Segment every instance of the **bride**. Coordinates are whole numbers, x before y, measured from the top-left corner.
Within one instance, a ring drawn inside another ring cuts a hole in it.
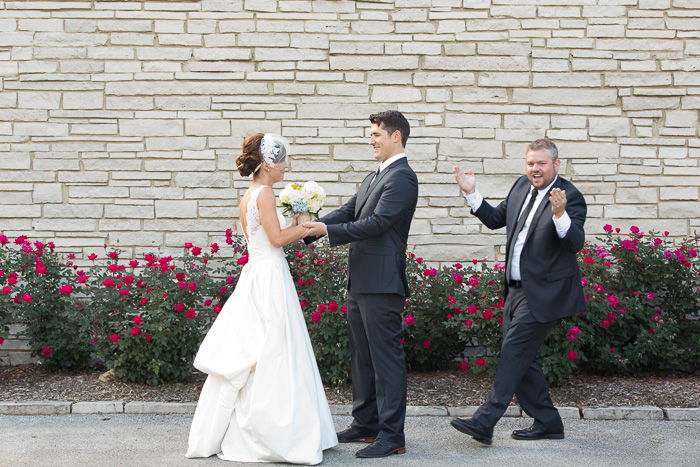
[[[238,284],[203,341],[194,362],[195,367],[208,375],[200,395],[189,434],[187,457],[206,457],[217,454],[220,459],[244,462],[283,462],[315,465],[323,460],[323,451],[338,444],[334,427],[296,291],[282,247],[304,237],[308,230],[299,225],[285,226],[285,219],[277,210],[272,185],[282,180],[288,164],[288,143],[280,136],[269,134],[254,134],[244,139],[242,151],[236,162],[241,176],[252,176],[252,183],[242,199],[240,206],[240,219],[248,245],[249,261],[243,268]]]

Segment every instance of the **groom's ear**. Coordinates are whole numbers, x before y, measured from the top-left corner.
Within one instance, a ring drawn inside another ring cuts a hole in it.
[[[393,143],[401,143],[402,141],[402,136],[400,130],[396,129],[391,135],[391,139]]]

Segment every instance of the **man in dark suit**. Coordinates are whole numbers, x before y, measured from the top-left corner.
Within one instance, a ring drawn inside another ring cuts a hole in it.
[[[327,235],[331,246],[350,243],[348,262],[348,311],[347,315],[351,360],[353,395],[353,421],[350,427],[338,434],[339,442],[366,442],[373,443],[355,453],[359,457],[382,457],[405,452],[404,422],[406,407],[406,380],[405,355],[401,341],[401,320],[405,299],[409,294],[405,270],[405,261],[408,233],[417,202],[418,188],[417,177],[408,164],[404,151],[410,128],[407,119],[398,111],[387,111],[369,116],[371,124],[370,144],[374,149],[374,157],[380,163],[378,168],[364,179],[357,193],[342,207],[321,218],[320,222],[303,224],[311,228],[310,236]]]
[[[515,395],[521,407],[535,421],[530,428],[512,431],[512,437],[519,440],[560,439],[564,437],[563,422],[550,397],[545,377],[536,360],[537,352],[556,320],[583,311],[584,302],[576,254],[582,248],[584,240],[584,225],[587,209],[583,196],[573,184],[558,175],[560,162],[556,145],[547,139],[539,139],[529,144],[526,154],[526,175],[520,177],[511,188],[505,200],[493,208],[476,190],[475,178],[471,170],[466,174],[455,166],[454,173],[458,185],[465,194],[474,214],[490,229],[507,228],[505,283],[506,297],[504,309],[503,340],[500,359],[495,381],[486,402],[480,406],[471,419],[454,419],[451,423],[453,427],[482,443],[491,445],[494,427]]]

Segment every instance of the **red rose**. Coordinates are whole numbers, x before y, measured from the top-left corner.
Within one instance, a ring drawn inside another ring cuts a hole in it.
[[[63,285],[59,287],[59,291],[60,293],[65,295],[70,294],[73,290],[73,289],[71,285]]]
[[[127,275],[122,279],[125,284],[131,284],[133,283],[135,279],[134,277],[130,275]]]
[[[299,299],[300,308],[302,308],[302,309],[307,305],[307,301],[303,299],[301,299],[300,301]]]
[[[51,353],[51,349],[50,346],[43,347],[41,351],[42,355],[47,356]]]
[[[108,255],[109,257],[114,259],[118,259],[119,255],[120,254],[116,251],[110,251]]]
[[[193,244],[190,242],[186,242],[183,246],[184,248],[189,249],[193,247]]]
[[[3,336],[0,336],[0,345],[2,345],[3,344],[5,340]],[[5,243],[7,243],[6,241]]]
[[[29,303],[33,301],[33,298],[31,294],[27,293],[26,292],[23,296],[22,294],[22,300],[23,300],[27,303]]]
[[[423,347],[424,349],[428,349],[430,348],[432,344],[431,340],[426,339],[426,340],[423,341]]]
[[[228,288],[227,286],[222,286],[219,290],[219,294],[222,295],[223,295],[227,292]]]
[[[212,255],[213,254],[219,251],[220,248],[218,244],[217,243],[213,243],[210,245],[211,251]]]
[[[470,366],[468,362],[466,361],[462,361],[460,365],[461,370],[466,371],[468,371],[470,368]]]
[[[184,281],[186,277],[186,274],[182,272],[179,272],[175,274],[176,279],[179,281]]]
[[[47,271],[47,269],[44,263],[42,262],[37,262],[36,267],[35,269],[38,274],[45,274]]]
[[[115,333],[109,336],[109,339],[114,343],[118,342],[120,338],[119,334]]]
[[[13,285],[17,283],[18,280],[17,277],[16,273],[11,273],[7,280],[7,284],[9,285]]]
[[[409,314],[404,318],[405,323],[410,326],[415,324],[415,319],[413,315]]]
[[[468,319],[464,321],[464,324],[467,326],[471,326],[473,325],[473,321],[469,319]]]
[[[94,254],[96,253],[91,253],[88,257],[88,259],[93,261],[98,258],[98,255]]]
[[[630,232],[635,234],[639,233],[640,230],[639,229],[637,226],[631,226],[630,228]]]
[[[177,303],[174,308],[175,308],[175,312],[176,311],[179,313],[185,310],[185,305],[181,303]]]
[[[220,305],[216,305],[213,307],[213,311],[217,314],[219,314],[222,309],[222,306]]]
[[[143,297],[140,301],[140,305],[147,305],[148,303],[148,299],[144,298]]]
[[[311,321],[314,323],[318,323],[321,319],[322,315],[318,312],[315,311],[310,314]]]
[[[477,312],[478,308],[477,306],[472,304],[473,305],[469,305],[467,309],[467,313],[471,314],[475,314]]]
[[[606,320],[604,320],[601,322],[601,326],[605,328],[609,328],[610,324],[610,321]]]
[[[337,302],[333,301],[332,301],[328,303],[328,308],[331,312],[335,312],[338,310],[339,306]]]
[[[10,294],[12,292],[12,288],[8,286],[4,286],[2,289],[2,293],[5,294]]]
[[[452,273],[452,277],[455,282],[459,284],[462,284],[463,282],[463,277],[461,274],[457,273]]]
[[[202,249],[201,247],[194,247],[191,249],[191,253],[195,256],[197,256],[201,253]]]
[[[140,326],[143,322],[143,320],[141,316],[137,315],[132,318],[133,323],[137,326]]]
[[[131,336],[135,337],[141,334],[142,332],[140,328],[138,327],[132,327],[130,331],[131,335]]]
[[[84,283],[88,281],[89,277],[86,275],[82,275],[78,277],[77,282],[80,283]]]
[[[603,229],[604,231],[609,233],[612,232],[613,228],[610,224],[607,224],[603,226]]]
[[[248,255],[245,255],[238,258],[237,263],[237,265],[245,265],[248,261]]]
[[[181,289],[183,289],[187,288],[187,283],[183,281],[182,281],[178,283],[178,287]]]
[[[589,264],[593,264],[594,262],[594,261],[593,257],[589,255],[584,258],[584,263]]]
[[[119,295],[122,296],[126,296],[130,295],[130,291],[127,289],[122,289],[119,291]]]
[[[111,287],[115,285],[114,279],[108,278],[103,281],[103,285],[106,287]]]
[[[20,245],[24,243],[28,237],[25,235],[20,235],[22,236],[18,236],[15,240],[14,243]]]
[[[189,290],[194,292],[195,291],[197,290],[198,286],[195,282],[190,282],[188,286]]]
[[[493,315],[492,311],[487,309],[482,313],[482,317],[486,320],[490,320],[491,319]]]
[[[9,241],[7,237],[3,234],[0,234],[0,244],[5,244],[9,243]]]
[[[482,357],[478,357],[476,360],[476,365],[479,366],[484,366],[486,363],[485,359]]]
[[[317,306],[317,311],[320,313],[322,313],[326,311],[327,307],[327,305],[322,303]]]
[[[185,312],[185,316],[190,319],[194,319],[196,316],[196,312],[194,309],[190,308]]]
[[[232,284],[234,281],[235,280],[233,276],[229,276],[228,278],[227,276],[226,283],[228,284]]]
[[[129,266],[133,268],[137,267],[139,264],[140,263],[136,260],[132,260],[129,262]]]
[[[578,355],[576,351],[574,350],[570,350],[567,355],[568,359],[571,361],[575,361],[578,359]]]
[[[151,338],[150,334],[146,334],[144,339],[146,343],[150,343],[151,342]]]

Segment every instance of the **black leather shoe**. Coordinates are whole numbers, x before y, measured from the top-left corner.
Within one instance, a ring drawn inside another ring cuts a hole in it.
[[[377,437],[377,433],[372,433],[352,426],[342,431],[337,433],[337,436],[339,443],[350,443],[355,442],[374,443]]]
[[[514,430],[511,435],[512,438],[518,440],[529,440],[552,439],[564,439],[564,431],[549,431],[543,428],[532,426],[526,429]]]
[[[379,439],[368,446],[356,452],[356,457],[361,458],[373,458],[386,457],[395,454],[404,454],[406,451],[404,444],[397,444],[385,440]]]
[[[482,427],[472,419],[462,419],[456,418],[451,421],[451,425],[460,432],[470,435],[477,441],[486,445],[491,445],[492,443],[493,428],[487,429]]]

